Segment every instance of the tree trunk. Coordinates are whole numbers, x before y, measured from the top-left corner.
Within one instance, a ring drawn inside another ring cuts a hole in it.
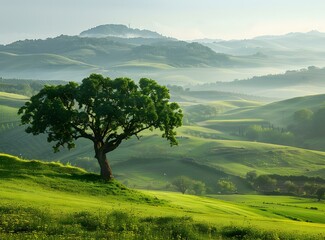
[[[98,161],[98,162],[100,166],[101,171],[101,175],[102,179],[106,180],[110,180],[114,178],[112,172],[111,168],[106,157],[106,153],[101,149],[97,149],[99,150],[96,150],[96,156],[95,156]]]

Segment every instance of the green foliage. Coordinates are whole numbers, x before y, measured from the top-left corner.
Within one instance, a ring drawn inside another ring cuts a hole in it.
[[[292,181],[288,180],[284,182],[284,186],[286,189],[288,193],[296,193],[298,189],[298,188]]]
[[[259,125],[251,125],[253,126],[249,126],[246,130],[246,137],[250,140],[263,142],[280,144],[287,145],[294,145],[295,140],[295,136],[290,132],[283,129],[276,128],[272,127],[263,127]]]
[[[322,198],[323,200],[323,198],[325,194],[325,187],[321,187],[317,189],[316,194],[318,200],[319,202]]]
[[[253,171],[250,171],[246,173],[246,180],[252,183],[253,182],[254,182],[257,177],[257,173],[254,169]]]
[[[303,188],[307,195],[311,196],[315,194],[318,188],[318,185],[316,183],[306,182],[305,182],[303,186]]]
[[[183,194],[185,194],[186,191],[192,187],[192,179],[189,178],[185,176],[180,176],[172,180],[172,182],[171,182],[173,186],[175,186],[177,190],[181,192]]]
[[[306,137],[310,136],[312,130],[313,124],[312,126],[313,119],[313,115],[314,115],[313,111],[312,111],[308,109],[304,109],[294,112],[293,117],[293,121],[292,123],[288,125],[288,129],[298,136],[302,137]]]
[[[275,190],[276,184],[277,183],[276,179],[274,179],[267,175],[259,175],[255,180],[254,185],[259,191],[264,192],[273,192]]]
[[[324,123],[325,121],[325,107],[319,109],[314,113],[312,123],[312,132],[314,136],[320,137],[324,137],[325,135]]]
[[[181,240],[212,239],[245,239],[249,240],[258,239],[276,240],[281,239],[308,239],[315,240],[320,236],[302,235],[302,236],[268,230],[262,230],[253,226],[247,226],[233,225],[216,227],[207,223],[198,223],[189,217],[143,217],[130,213],[119,211],[95,213],[87,211],[80,211],[70,214],[61,214],[59,218],[54,214],[47,211],[42,211],[36,208],[26,208],[20,207],[2,206],[0,209],[0,237],[4,239],[82,239],[116,239],[118,240],[131,239]]]
[[[184,117],[185,115],[185,121],[187,121],[189,123],[193,123],[209,119],[216,117],[217,113],[217,109],[215,107],[207,105],[199,104],[198,105],[194,105],[186,107]]]
[[[217,234],[214,228],[207,224],[198,224],[188,217],[154,217],[144,218],[140,216],[120,211],[95,213],[87,211],[81,211],[70,214],[62,214],[59,219],[53,214],[33,208],[5,207],[0,208],[0,237],[8,239],[11,237],[29,239],[29,236],[38,239],[65,239],[69,238],[78,239],[94,238],[99,239],[149,239],[196,239],[200,236],[206,237]]]
[[[192,189],[196,195],[204,195],[206,191],[206,186],[204,182],[200,181],[196,181],[194,180],[192,185]]]
[[[225,179],[221,179],[217,181],[217,186],[221,191],[223,193],[233,193],[237,191],[237,188],[233,182],[229,180]]]
[[[205,193],[206,189],[205,183],[201,181],[197,181],[185,176],[181,176],[174,178],[171,182],[171,183],[177,190],[183,194],[187,193],[185,192],[192,193],[193,193],[197,195],[201,195]]]
[[[167,138],[173,146],[176,144],[175,133],[172,129],[181,125],[181,120],[182,116],[181,111],[176,103],[168,103],[169,97],[167,88],[159,86],[155,81],[147,79],[141,79],[139,84],[140,90],[131,79],[123,78],[119,78],[114,80],[93,74],[89,78],[85,78],[80,86],[71,82],[67,85],[49,86],[45,87],[18,111],[22,115],[21,119],[23,124],[30,124],[26,130],[29,133],[38,134],[47,132],[49,134],[48,141],[53,141],[57,142],[55,146],[56,151],[61,146],[67,145],[68,149],[74,147],[73,141],[81,137],[87,138],[95,142],[95,138],[107,138],[105,143],[112,143],[107,148],[109,150],[120,143],[122,139],[126,139],[146,129],[158,128],[164,132],[163,137]],[[88,134],[87,130],[92,130],[93,134]],[[119,133],[120,129],[124,132]]]
[[[182,122],[182,112],[177,103],[169,103],[170,96],[167,88],[159,85],[153,80],[144,78],[140,79],[138,87],[132,79],[124,78],[118,78],[114,80],[109,79],[97,74],[93,74],[83,80],[81,85],[71,82],[65,85],[51,86],[46,86],[37,94],[31,97],[30,101],[20,108],[18,112],[21,116],[21,120],[22,124],[28,124],[26,132],[36,135],[44,133],[48,134],[47,142],[55,142],[54,150],[59,152],[59,148],[65,146],[70,149],[75,147],[75,141],[80,138],[85,138],[92,141],[94,144],[95,155],[99,162],[101,169],[102,178],[109,179],[113,176],[107,162],[105,154],[114,150],[120,145],[122,141],[134,136],[138,137],[139,133],[147,129],[151,130],[158,129],[163,132],[162,137],[166,138],[170,143],[170,145],[177,145],[175,128],[181,126]]]
[[[318,177],[317,178],[302,176],[283,176],[276,174],[271,175],[261,175],[256,178],[256,174],[253,179],[250,176],[246,178],[249,182],[255,189],[257,191],[264,193],[276,192],[276,194],[286,194],[307,197],[314,198],[312,197],[317,197],[317,190],[325,187],[325,179]],[[246,174],[252,174],[255,172],[250,172]]]

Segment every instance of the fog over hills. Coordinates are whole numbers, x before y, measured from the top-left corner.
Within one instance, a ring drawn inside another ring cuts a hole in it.
[[[300,96],[320,94],[325,92],[325,68],[319,68],[314,66],[310,66],[299,70],[289,70],[281,74],[270,74],[262,76],[256,76],[252,78],[230,81],[232,82],[223,82],[209,83],[198,86],[196,86],[197,89],[206,90],[211,90],[228,91],[245,94],[253,94],[268,97],[274,97],[279,99],[283,99]]]
[[[0,77],[11,78],[58,79],[79,81],[88,74],[96,72],[113,77],[126,76],[137,79],[144,76],[155,79],[164,84],[175,84],[183,86],[193,84],[214,83],[218,81],[228,81],[284,72],[290,69],[299,69],[314,66],[323,67],[325,64],[325,33],[314,31],[303,33],[291,33],[279,36],[262,36],[251,39],[226,41],[217,39],[213,40],[205,39],[190,41],[182,41],[164,36],[159,33],[153,31],[128,27],[120,24],[105,24],[83,31],[77,36],[62,35],[52,38],[33,40],[21,40],[5,45],[0,45]]]
[[[209,41],[205,39],[197,41],[204,44],[217,52],[220,52],[228,54],[241,55],[255,54],[259,52],[268,53],[282,52],[293,51],[319,51],[325,48],[325,34],[317,31],[311,31],[306,33],[302,33],[296,32],[283,35],[273,36],[259,36],[252,39],[232,40],[227,41],[223,40],[211,40]]]

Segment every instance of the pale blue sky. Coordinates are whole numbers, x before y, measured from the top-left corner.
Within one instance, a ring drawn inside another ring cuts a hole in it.
[[[215,38],[228,39],[240,39],[263,35],[277,35],[292,32],[306,32],[312,30],[317,30],[325,32],[325,0],[319,0],[235,0],[131,0],[20,0],[0,0],[0,44],[6,44],[17,40],[53,37],[63,34],[72,35],[78,34],[82,31],[98,25],[110,23],[121,23],[136,28],[153,30],[168,36],[180,39]]]

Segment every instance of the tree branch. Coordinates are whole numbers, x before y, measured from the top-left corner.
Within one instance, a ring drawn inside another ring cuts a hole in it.
[[[95,138],[91,135],[86,133],[85,130],[82,129],[77,126],[78,125],[73,124],[72,126],[80,135],[81,136],[77,136],[77,135],[73,137],[76,139],[83,137],[89,139],[93,141],[95,141]]]

